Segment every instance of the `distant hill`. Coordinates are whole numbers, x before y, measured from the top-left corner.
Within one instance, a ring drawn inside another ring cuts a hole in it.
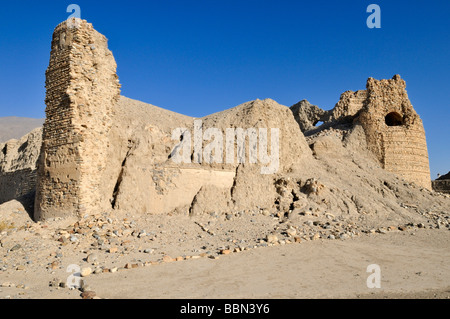
[[[44,119],[37,119],[18,117],[4,117],[0,119],[0,143],[3,143],[11,139],[19,139],[23,136],[30,132],[34,129],[42,126],[44,122]]]

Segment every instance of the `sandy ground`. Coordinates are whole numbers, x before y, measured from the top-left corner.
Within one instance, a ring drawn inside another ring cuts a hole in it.
[[[100,298],[141,299],[157,299],[161,298],[176,299],[232,299],[262,298],[266,299],[307,298],[450,298],[450,231],[443,229],[418,229],[411,231],[364,235],[360,237],[343,240],[320,240],[280,246],[262,247],[224,256],[217,259],[201,258],[161,264],[116,272],[89,276],[85,280],[91,288]],[[0,288],[0,298],[38,298],[53,299],[80,298],[80,291],[76,290],[48,288],[48,282],[53,276],[47,273],[39,275],[31,273],[16,272],[8,275],[0,274],[2,282],[27,281],[30,287],[26,290],[15,288]],[[378,264],[381,269],[381,288],[368,289],[366,282],[369,275],[366,271],[369,264]]]

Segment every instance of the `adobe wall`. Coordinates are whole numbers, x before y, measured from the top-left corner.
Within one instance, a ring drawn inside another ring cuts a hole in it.
[[[433,190],[438,192],[450,194],[450,179],[446,179],[448,180],[436,180],[432,181],[432,184]]]
[[[300,172],[313,161],[312,152],[290,110],[270,99],[251,101],[231,109],[202,118],[204,131],[210,128],[218,129],[224,136],[229,128],[275,128],[279,129],[279,170],[269,176],[261,174],[262,164],[234,163],[174,163],[171,152],[182,139],[172,134],[174,129],[195,130],[193,118],[120,96],[120,86],[116,72],[116,62],[107,45],[107,39],[84,20],[74,20],[80,23],[74,28],[63,21],[54,31],[49,66],[46,73],[46,113],[36,179],[35,220],[43,220],[53,217],[76,216],[118,209],[140,213],[163,214],[179,211],[197,213],[264,208],[274,208],[277,204],[277,181],[287,173]],[[427,188],[431,187],[424,129],[420,119],[413,109],[406,94],[404,81],[397,76],[390,80],[377,81],[369,78],[366,91],[345,92],[334,109],[317,117],[317,108],[306,102],[297,104],[298,120],[305,120],[310,128],[319,119],[330,122],[353,121],[364,128],[369,148],[377,157],[384,168]],[[386,126],[385,117],[388,112],[396,112],[402,115],[402,126]],[[246,159],[257,149],[248,147],[248,138],[243,150]],[[195,158],[195,147],[188,150],[190,160]],[[201,140],[203,148],[208,145],[208,140]]]
[[[258,167],[234,162],[230,164],[190,163],[175,163],[171,158],[171,152],[180,141],[178,136],[173,140],[173,130],[180,128],[193,131],[195,119],[120,96],[120,86],[116,72],[116,64],[112,54],[108,49],[106,38],[93,29],[92,25],[83,20],[76,20],[80,24],[72,29],[65,21],[55,28],[49,65],[46,75],[46,120],[44,124],[42,148],[38,166],[35,206],[35,220],[41,220],[58,216],[77,216],[111,210],[130,210],[140,213],[161,214],[179,211],[200,213],[218,209],[225,211],[237,207],[241,209],[254,208],[258,205],[273,205],[275,190],[273,176],[262,177]],[[289,109],[271,100],[256,100],[242,105],[222,113],[220,119],[213,115],[204,118],[204,129],[215,126],[224,134],[227,128],[239,127],[245,130],[251,127],[281,128],[281,149],[280,173],[289,169],[311,153]],[[223,204],[215,208],[204,202],[205,194]],[[194,157],[192,148],[188,158]],[[202,147],[209,143],[202,140]],[[245,152],[248,159],[248,143]],[[261,190],[261,185],[268,185]]]
[[[368,147],[376,156],[384,169],[397,174],[406,180],[431,190],[431,181],[428,154],[424,128],[420,118],[411,105],[407,94],[405,81],[398,74],[389,80],[376,80],[370,77],[367,82],[367,98],[356,122],[364,127]]]
[[[438,192],[450,194],[450,172],[442,176],[439,176],[438,179],[432,181],[432,184],[433,190]]]
[[[104,189],[110,186],[104,184],[102,177],[106,170],[106,164],[108,145],[107,135],[112,125],[112,110],[120,95],[120,86],[116,72],[116,64],[111,52],[107,49],[107,39],[85,21],[79,20],[74,28],[65,21],[56,27],[52,38],[50,61],[46,74],[46,120],[44,124],[42,149],[38,169],[35,215],[35,219],[44,219],[49,217],[65,215],[79,215],[94,209],[106,208],[104,197],[105,193]]]
[[[0,145],[0,204],[10,201],[35,192],[36,184],[36,164],[39,156],[42,131],[39,127],[23,137],[19,140],[11,140]]]
[[[332,110],[325,111],[304,101],[292,106],[291,109],[303,132],[307,136],[311,136],[329,128],[338,127],[345,130],[356,125],[361,125],[364,129],[368,148],[376,157],[383,168],[400,176],[406,180],[431,190],[431,183],[428,154],[425,133],[421,119],[412,106],[407,95],[405,81],[397,75],[390,80],[376,80],[369,77],[365,90],[355,91],[347,91],[342,94],[339,101]],[[392,123],[385,118],[389,116],[398,116],[397,123]],[[324,122],[320,127],[313,127],[319,121]]]

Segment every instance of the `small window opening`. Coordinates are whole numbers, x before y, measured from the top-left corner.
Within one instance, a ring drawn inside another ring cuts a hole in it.
[[[317,121],[315,122],[314,123],[314,127],[318,127],[322,125],[323,124],[325,123],[322,121]]]
[[[390,112],[392,113],[387,114],[385,118],[385,122],[387,126],[399,126],[403,125],[403,117],[399,114],[395,112]]]

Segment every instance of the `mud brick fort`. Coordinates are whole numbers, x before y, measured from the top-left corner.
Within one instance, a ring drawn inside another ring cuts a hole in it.
[[[259,164],[241,163],[174,163],[170,154],[177,143],[172,134],[175,128],[193,129],[195,119],[122,96],[114,56],[108,48],[107,39],[83,19],[74,24],[63,22],[55,28],[51,44],[50,62],[46,74],[46,120],[43,128],[20,140],[0,145],[0,203],[35,191],[34,216],[37,221],[58,216],[80,216],[96,211],[120,209],[153,214],[187,211],[192,214],[222,210],[262,207],[284,209],[282,201],[278,199],[280,185],[292,179],[304,190],[315,184],[313,159],[325,149],[334,151],[332,143],[311,142],[314,136],[327,135],[330,130],[339,135],[344,144],[364,148],[380,167],[419,187],[432,190],[425,133],[421,119],[412,106],[406,92],[406,82],[397,75],[387,80],[368,79],[365,91],[345,91],[333,110],[325,111],[304,100],[289,108],[269,99],[248,102],[231,109],[203,117],[203,130],[214,127],[224,131],[228,128],[280,128],[280,167],[276,175],[260,175]],[[286,206],[294,208],[300,195],[295,195]]]

